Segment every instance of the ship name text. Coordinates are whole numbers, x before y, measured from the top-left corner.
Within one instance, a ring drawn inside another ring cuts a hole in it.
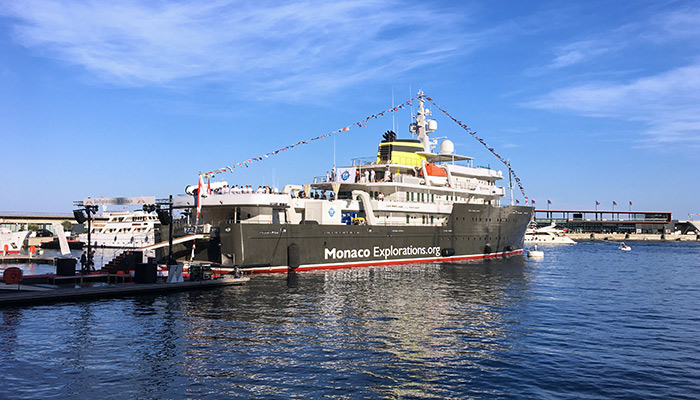
[[[394,247],[392,244],[390,247],[382,248],[383,247],[374,246],[371,250],[367,248],[363,249],[339,249],[333,248],[331,249],[325,248],[325,259],[346,259],[369,258],[371,257],[388,259],[389,257],[406,256],[414,256],[427,255],[436,256],[440,254],[440,247],[435,246],[431,247],[420,247],[411,245],[407,247]]]

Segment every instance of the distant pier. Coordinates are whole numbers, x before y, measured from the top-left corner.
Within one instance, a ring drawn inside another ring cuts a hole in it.
[[[700,235],[696,234],[646,234],[624,233],[566,233],[566,236],[578,242],[585,241],[629,241],[670,242],[676,242],[680,241],[685,242],[700,242]]]
[[[557,228],[566,230],[568,236],[575,240],[609,240],[668,241],[694,241],[700,232],[700,221],[683,220],[674,220],[671,212],[619,210],[535,210],[534,219],[538,227],[547,226],[553,223]]]

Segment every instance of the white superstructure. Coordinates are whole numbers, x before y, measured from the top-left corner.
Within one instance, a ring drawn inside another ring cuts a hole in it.
[[[156,214],[139,210],[135,211],[107,211],[103,212],[102,217],[107,219],[97,219],[92,223],[91,232],[91,239],[92,245],[100,247],[129,248],[139,248],[150,245],[155,243],[155,229],[161,225]],[[87,232],[80,235],[81,242],[87,242]]]

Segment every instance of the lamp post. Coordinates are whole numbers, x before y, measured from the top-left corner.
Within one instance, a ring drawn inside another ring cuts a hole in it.
[[[167,266],[175,264],[173,257],[173,225],[172,221],[173,209],[173,204],[172,195],[170,195],[168,201],[168,213],[167,220],[169,227],[169,237],[168,244],[169,248]],[[161,218],[161,214],[162,213],[158,212],[159,218],[163,222]]]
[[[167,265],[171,265],[175,264],[173,258],[173,226],[172,222],[173,208],[172,194],[168,199],[159,199],[156,204],[146,204],[143,206],[143,210],[150,213],[154,211],[158,214],[158,218],[162,225],[169,225],[169,238],[168,243],[169,249],[167,261]],[[163,207],[167,205],[169,207],[166,211]]]
[[[91,222],[92,218],[91,214],[96,214],[98,210],[98,205],[86,205],[85,208],[87,216],[88,228],[88,258],[87,256],[88,264],[88,269],[94,265],[94,260],[91,249],[92,249],[91,244]]]
[[[82,225],[86,220],[88,224],[87,233],[87,266],[83,266],[83,268],[87,268],[89,271],[90,266],[94,264],[94,260],[92,256],[91,231],[91,227],[92,215],[96,214],[99,208],[99,205],[86,205],[82,202],[78,202],[74,205],[80,208],[74,211],[74,216],[77,222]]]

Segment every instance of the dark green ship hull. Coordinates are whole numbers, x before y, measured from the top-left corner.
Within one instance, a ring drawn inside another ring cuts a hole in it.
[[[222,273],[235,268],[252,273],[297,271],[415,263],[420,262],[450,262],[510,256],[522,254],[524,233],[532,215],[533,208],[518,206],[496,207],[485,205],[455,204],[447,226],[395,226],[292,224],[262,224],[220,223],[218,231],[218,244],[209,249],[206,258],[220,265]]]

